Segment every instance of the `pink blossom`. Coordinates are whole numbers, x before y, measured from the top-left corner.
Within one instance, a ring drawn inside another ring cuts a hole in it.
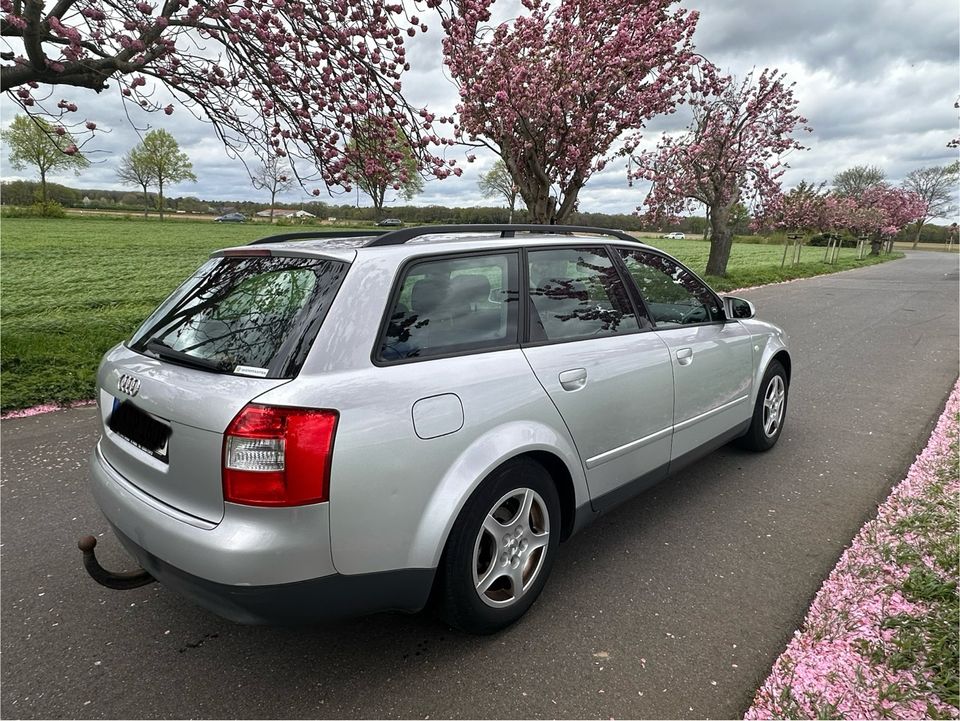
[[[884,658],[897,650],[895,633],[883,623],[893,616],[921,617],[928,611],[925,603],[909,600],[901,589],[911,570],[911,563],[891,560],[919,556],[924,564],[936,565],[924,550],[941,538],[927,538],[923,531],[903,533],[900,529],[914,514],[927,513],[936,495],[955,500],[960,490],[956,461],[956,446],[960,416],[960,386],[957,382],[928,443],[903,480],[880,507],[876,519],[865,525],[817,594],[806,617],[802,631],[797,631],[756,696],[745,718],[812,718],[832,707],[832,715],[844,718],[929,718],[931,708],[937,717],[960,718],[960,708],[946,704],[934,693],[929,673],[923,670],[922,658],[906,669],[874,662],[872,651]],[[900,547],[899,557],[890,550]]]

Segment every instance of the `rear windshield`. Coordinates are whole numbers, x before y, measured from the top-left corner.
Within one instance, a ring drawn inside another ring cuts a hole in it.
[[[347,264],[330,260],[258,256],[216,258],[207,262],[151,315],[134,335],[129,344],[133,350],[170,361],[217,372],[268,378],[290,378],[298,372],[347,270]]]

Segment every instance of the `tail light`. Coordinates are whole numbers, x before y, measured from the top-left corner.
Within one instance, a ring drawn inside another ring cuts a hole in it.
[[[328,501],[330,466],[338,415],[337,411],[280,407],[249,404],[238,413],[225,432],[223,454],[223,487],[225,500],[234,503],[262,506],[294,506]]]

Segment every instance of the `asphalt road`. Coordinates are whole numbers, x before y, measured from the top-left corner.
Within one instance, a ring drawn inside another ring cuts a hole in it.
[[[85,462],[96,438],[93,409],[72,410],[2,423],[0,606],[2,613],[0,712],[3,718],[276,717],[442,717],[729,718],[741,715],[844,548],[921,449],[958,373],[958,259],[944,255],[916,253],[889,264],[747,292],[762,316],[783,325],[791,335],[795,366],[788,418],[780,444],[768,454],[754,455],[727,447],[615,511],[563,546],[545,593],[524,620],[500,635],[475,639],[449,629],[430,617],[387,614],[326,627],[294,630],[236,626],[195,608],[156,584],[125,593],[105,590],[85,576],[75,544],[79,535],[108,531],[87,490]],[[124,555],[108,532],[98,548],[106,566],[122,566]]]

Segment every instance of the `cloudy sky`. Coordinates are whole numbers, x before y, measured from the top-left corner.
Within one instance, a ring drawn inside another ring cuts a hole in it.
[[[914,168],[951,163],[958,154],[945,146],[958,132],[958,112],[953,106],[958,94],[960,5],[954,0],[725,0],[701,7],[695,2],[681,3],[702,11],[696,37],[697,50],[725,70],[741,77],[753,68],[778,67],[794,80],[801,110],[815,131],[805,137],[809,150],[791,154],[784,185],[790,186],[802,179],[828,182],[837,171],[858,164],[879,165],[895,184]],[[173,133],[193,161],[198,182],[172,187],[167,195],[192,195],[207,199],[258,199],[240,162],[227,156],[208,127],[181,110],[169,117],[161,114],[132,116],[139,126],[163,127]],[[119,188],[114,173],[116,159],[138,140],[115,94],[70,90],[70,98],[80,103],[83,114],[111,132],[101,133],[86,147],[95,163],[78,178],[66,176],[56,180],[84,188]],[[436,27],[410,47],[413,68],[404,81],[406,97],[439,112],[450,112],[457,94],[443,71]],[[593,177],[581,193],[580,208],[585,211],[632,212],[642,201],[642,188],[628,188],[622,161]],[[492,155],[480,153],[476,163],[464,166],[463,177],[429,182],[414,204],[474,205],[489,204],[477,191],[477,177],[494,162]],[[680,129],[684,121],[679,114],[653,120],[645,134],[651,144],[662,132]],[[0,110],[0,121],[6,126],[18,109],[6,99]],[[0,170],[4,179],[32,176],[11,170],[4,150]],[[500,0],[500,15],[511,13],[517,2]],[[293,191],[283,200],[296,201],[307,196]],[[334,197],[333,202],[355,202],[354,195]]]

